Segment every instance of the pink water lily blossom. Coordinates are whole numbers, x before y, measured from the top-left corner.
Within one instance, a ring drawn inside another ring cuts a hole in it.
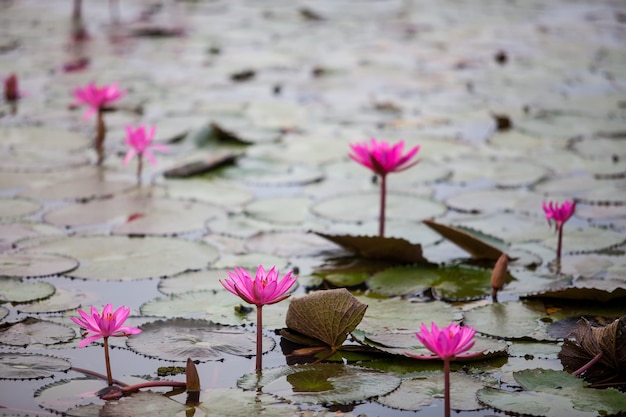
[[[114,311],[111,304],[107,304],[100,314],[96,308],[92,306],[89,314],[80,309],[77,310],[81,318],[72,317],[71,320],[82,328],[86,330],[84,336],[88,336],[80,342],[79,349],[101,338],[103,339],[107,377],[109,386],[113,385],[113,379],[111,369],[108,345],[108,337],[123,337],[141,333],[143,330],[133,327],[123,325],[130,313],[130,309],[123,306]]]
[[[75,104],[88,106],[83,118],[88,119],[94,114],[97,113],[107,106],[111,104],[124,96],[126,92],[119,89],[116,83],[99,87],[93,82],[82,88],[76,88],[74,91]]]
[[[417,164],[420,160],[410,161],[419,151],[421,146],[415,146],[403,155],[404,141],[401,141],[393,145],[383,141],[378,141],[374,138],[371,138],[369,146],[367,142],[350,144],[352,153],[349,154],[350,158],[373,171],[377,174],[383,176],[389,173],[403,171]]]
[[[401,141],[393,145],[383,141],[378,141],[372,137],[369,144],[367,142],[350,144],[351,151],[348,156],[358,163],[368,168],[381,177],[380,193],[379,236],[383,238],[385,225],[386,185],[386,175],[393,172],[401,172],[417,164],[419,160],[410,161],[418,153],[420,149],[419,145],[412,148],[405,154],[403,154],[405,142]]]
[[[87,337],[80,342],[79,349],[101,338],[106,338],[111,336],[118,337],[141,333],[141,329],[123,325],[130,313],[130,309],[123,306],[114,311],[111,304],[107,304],[103,309],[101,315],[96,308],[92,306],[89,314],[80,309],[77,310],[81,318],[72,317],[71,320],[78,325],[86,330]]]
[[[483,351],[469,353],[465,353],[473,347],[475,343],[473,339],[476,332],[472,327],[460,326],[456,323],[452,323],[446,327],[439,329],[435,323],[431,323],[430,331],[426,325],[422,323],[419,332],[416,333],[416,338],[428,349],[435,355],[415,355],[405,351],[405,355],[418,359],[428,359],[439,358],[443,360],[444,366],[444,413],[445,417],[450,417],[450,361],[462,357],[474,357],[482,355]]]
[[[267,273],[263,266],[259,266],[254,279],[252,279],[249,273],[243,268],[236,267],[234,272],[228,272],[230,279],[220,280],[220,282],[227,290],[241,298],[248,303],[260,306],[277,303],[289,297],[288,290],[295,284],[297,277],[293,276],[291,270],[279,281],[279,271],[273,266]]]
[[[297,280],[297,276],[292,276],[293,271],[290,271],[279,280],[279,271],[273,266],[267,273],[261,264],[257,270],[254,280],[244,268],[235,267],[234,272],[228,271],[229,278],[224,280],[219,280],[225,289],[239,297],[247,303],[256,305],[257,315],[256,356],[256,371],[262,371],[262,308],[264,305],[275,304],[289,297],[288,292]]]
[[[127,152],[123,161],[123,165],[127,165],[133,157],[138,156],[138,157],[145,156],[152,165],[156,164],[156,159],[152,151],[165,152],[169,151],[167,145],[152,142],[157,128],[153,125],[148,131],[145,126],[140,126],[135,129],[129,125],[126,128],[126,132],[125,143],[129,146],[129,150]]]
[[[549,225],[552,226],[552,222],[554,222],[554,226],[557,233],[557,254],[556,252],[557,265],[560,261],[562,248],[562,232],[564,224],[571,218],[575,211],[576,205],[575,199],[572,201],[566,200],[561,204],[552,201],[543,203],[542,207]]]

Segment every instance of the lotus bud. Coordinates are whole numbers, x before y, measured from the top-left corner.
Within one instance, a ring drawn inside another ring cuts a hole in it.
[[[493,270],[491,277],[492,297],[493,302],[498,302],[497,297],[497,293],[503,286],[505,282],[507,274],[508,268],[508,258],[507,254],[503,253],[499,258],[496,263]]]

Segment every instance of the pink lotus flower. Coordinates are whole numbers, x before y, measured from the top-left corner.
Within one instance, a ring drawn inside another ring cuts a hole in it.
[[[431,327],[430,332],[424,323],[421,323],[420,332],[416,333],[418,340],[429,350],[434,353],[434,356],[416,355],[406,352],[405,355],[418,359],[432,359],[438,357],[442,359],[444,363],[444,411],[445,417],[450,417],[450,361],[460,357],[474,357],[482,355],[483,351],[464,354],[474,346],[474,338],[476,331],[471,327],[462,327],[454,323],[446,327],[439,329],[435,323],[431,323]]]
[[[108,303],[103,309],[100,315],[97,309],[92,306],[90,315],[78,308],[81,318],[72,317],[71,320],[82,328],[87,329],[83,336],[90,335],[80,342],[79,349],[94,341],[103,338],[107,376],[109,387],[113,384],[108,347],[108,338],[112,336],[115,337],[123,337],[141,333],[142,330],[137,328],[123,325],[130,312],[129,308],[122,306],[113,312],[112,305]]]
[[[378,175],[384,176],[392,172],[398,172],[403,171],[417,164],[419,160],[409,163],[409,161],[420,151],[420,146],[416,146],[403,155],[404,141],[401,141],[392,146],[388,143],[383,141],[379,142],[372,138],[369,146],[366,141],[362,143],[350,144],[350,147],[353,153],[349,154],[350,158],[370,169]]]
[[[156,164],[156,160],[154,154],[150,151],[152,150],[160,152],[167,152],[169,148],[165,145],[156,143],[152,143],[155,133],[157,127],[153,126],[147,132],[146,127],[142,126],[135,129],[130,126],[126,126],[126,131],[127,135],[124,142],[129,146],[129,150],[127,152],[123,161],[123,166],[127,165],[134,156],[140,157],[145,156],[152,165]]]
[[[103,338],[107,338],[111,336],[120,337],[141,333],[140,329],[123,325],[131,310],[123,306],[118,308],[114,313],[112,310],[112,304],[107,304],[100,315],[95,307],[91,306],[91,314],[88,314],[82,310],[78,309],[81,318],[71,317],[72,321],[86,330],[86,334],[91,335],[80,342],[79,349],[96,340]]]
[[[254,281],[245,269],[236,267],[234,272],[228,272],[230,279],[220,280],[225,289],[238,296],[246,302],[257,306],[256,363],[256,371],[262,371],[262,306],[277,303],[289,297],[290,294],[286,294],[296,281],[297,277],[293,276],[291,270],[279,281],[279,271],[273,267],[266,273],[264,267],[259,265]]]
[[[235,267],[235,272],[227,272],[230,278],[220,282],[227,290],[241,298],[248,303],[256,305],[258,307],[279,302],[289,297],[289,294],[285,294],[293,285],[298,277],[292,276],[292,271],[288,272],[279,282],[279,271],[272,267],[267,274],[262,265],[257,270],[255,279],[252,279],[250,275],[245,269],[241,268]]]
[[[99,112],[104,108],[124,96],[126,92],[118,89],[117,83],[100,87],[96,86],[93,82],[82,88],[78,88],[74,90],[75,104],[80,105],[87,105],[88,107],[84,115],[84,119],[89,119],[94,114]]]
[[[380,199],[379,232],[379,236],[384,236],[385,218],[386,181],[386,177],[389,173],[403,171],[417,164],[420,160],[410,161],[420,150],[420,146],[416,146],[403,155],[404,141],[401,141],[392,146],[386,142],[379,142],[372,138],[368,146],[367,142],[361,143],[349,144],[352,152],[348,154],[350,158],[373,171],[375,173],[381,176]]]
[[[438,357],[445,360],[452,360],[459,357],[473,357],[482,354],[482,352],[466,354],[462,354],[474,346],[473,338],[476,332],[472,327],[462,327],[454,323],[446,327],[439,329],[435,323],[431,323],[431,330],[429,331],[426,325],[422,322],[420,330],[416,335],[419,341],[429,350],[435,354],[435,356],[414,355],[407,353],[408,356],[419,359],[433,359],[433,357]]]
[[[562,247],[562,232],[565,222],[571,218],[575,211],[576,203],[573,199],[572,203],[566,199],[560,206],[557,202],[544,202],[542,206],[549,225],[552,226],[552,220],[555,224],[555,229],[558,235],[557,246],[557,264],[561,263],[560,262]]]

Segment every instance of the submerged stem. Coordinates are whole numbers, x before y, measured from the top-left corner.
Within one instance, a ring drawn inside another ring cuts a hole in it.
[[[381,175],[380,199],[380,206],[379,229],[379,236],[382,237],[384,236],[385,224],[385,217],[386,195],[386,175]]]
[[[108,341],[108,337],[103,337],[104,343],[105,361],[106,365],[107,379],[108,385],[111,386],[113,385],[113,381],[110,363],[109,350]]]
[[[257,324],[256,347],[256,371],[259,372],[262,370],[262,305],[257,305]]]

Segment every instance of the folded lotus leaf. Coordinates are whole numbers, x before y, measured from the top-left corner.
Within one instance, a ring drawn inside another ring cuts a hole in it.
[[[334,350],[340,347],[346,339],[349,333],[353,331],[361,321],[368,306],[354,297],[345,288],[330,290],[320,291],[292,300],[287,313],[286,320],[287,327],[305,335],[322,341]]]

